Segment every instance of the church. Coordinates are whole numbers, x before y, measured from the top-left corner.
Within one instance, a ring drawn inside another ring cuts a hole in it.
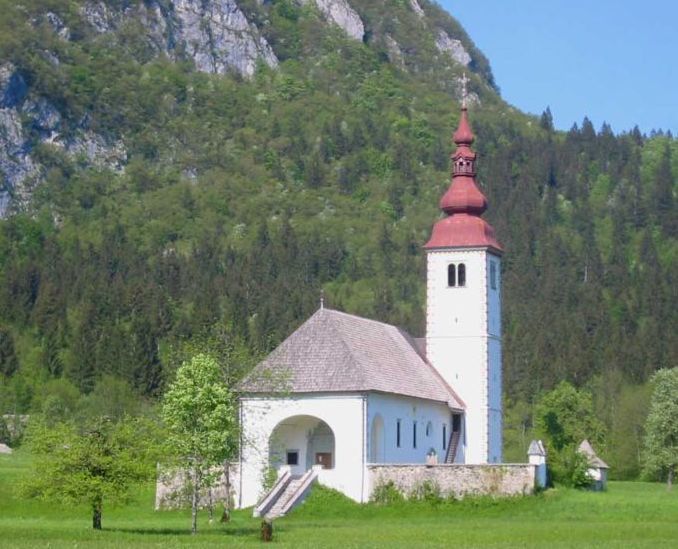
[[[250,373],[240,387],[241,448],[237,491],[239,508],[255,505],[266,494],[267,481],[292,484],[299,490],[311,480],[338,490],[360,503],[370,499],[369,468],[377,464],[415,464],[432,467],[436,464],[490,464],[502,462],[502,411],[501,248],[491,227],[482,217],[488,202],[476,183],[476,155],[471,147],[474,140],[464,102],[454,140],[451,185],[439,202],[445,216],[435,223],[425,248],[427,265],[426,337],[416,338],[395,326],[321,307]]]

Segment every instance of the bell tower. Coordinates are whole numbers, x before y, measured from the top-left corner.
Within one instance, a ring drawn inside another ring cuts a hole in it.
[[[459,125],[453,137],[457,150],[451,155],[452,171],[451,185],[440,201],[440,207],[446,216],[434,224],[431,237],[426,245],[427,267],[426,347],[428,360],[466,404],[462,443],[465,463],[498,463],[502,461],[502,401],[501,286],[500,278],[502,249],[495,237],[494,230],[481,216],[487,208],[487,199],[476,184],[476,154],[471,148],[474,138],[468,120],[468,111],[464,97]]]

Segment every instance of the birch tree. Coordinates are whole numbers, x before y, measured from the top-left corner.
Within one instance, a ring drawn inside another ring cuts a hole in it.
[[[219,365],[212,357],[204,354],[198,354],[178,368],[176,379],[165,394],[162,410],[163,418],[168,432],[167,445],[177,466],[188,473],[191,497],[192,521],[191,530],[193,534],[197,533],[197,518],[201,492],[209,488],[215,483],[222,471],[221,467],[225,461],[233,457],[237,449],[237,425],[235,419],[235,400],[223,379]]]

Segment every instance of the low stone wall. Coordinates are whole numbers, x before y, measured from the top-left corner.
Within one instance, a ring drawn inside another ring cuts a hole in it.
[[[491,464],[475,465],[453,464],[421,465],[417,464],[375,464],[367,466],[370,497],[376,486],[392,483],[406,497],[413,495],[427,483],[440,492],[441,496],[460,498],[466,495],[485,495],[508,496],[532,494],[535,489],[535,466],[530,464]]]
[[[156,486],[155,509],[170,509],[186,507],[190,507],[191,501],[189,472],[184,470],[165,470],[159,464]],[[226,477],[223,469],[219,467],[221,474],[215,485],[209,489],[201,492],[199,506],[203,508],[225,502],[227,496],[226,491]],[[229,473],[232,509],[237,500],[239,485],[239,464],[230,464]]]

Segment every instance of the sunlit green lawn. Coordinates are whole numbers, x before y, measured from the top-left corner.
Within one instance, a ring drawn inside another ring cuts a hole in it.
[[[678,489],[669,494],[661,484],[612,482],[607,493],[593,493],[568,490],[552,490],[538,496],[505,500],[467,500],[463,502],[432,504],[427,503],[405,504],[388,507],[357,505],[329,491],[316,490],[302,507],[274,524],[275,545],[295,547],[502,547],[678,547]],[[67,509],[48,502],[23,500],[17,497],[15,487],[22,475],[28,472],[29,458],[19,452],[11,456],[0,456],[0,547],[121,547],[131,545],[152,547],[205,546],[235,546],[259,544],[259,521],[246,511],[236,512],[230,524],[209,523],[204,512],[197,537],[189,535],[190,517],[188,512],[153,512],[153,487],[141,490],[134,503],[125,507],[112,509],[104,508],[103,531],[96,532],[91,529],[91,519],[87,508]]]

